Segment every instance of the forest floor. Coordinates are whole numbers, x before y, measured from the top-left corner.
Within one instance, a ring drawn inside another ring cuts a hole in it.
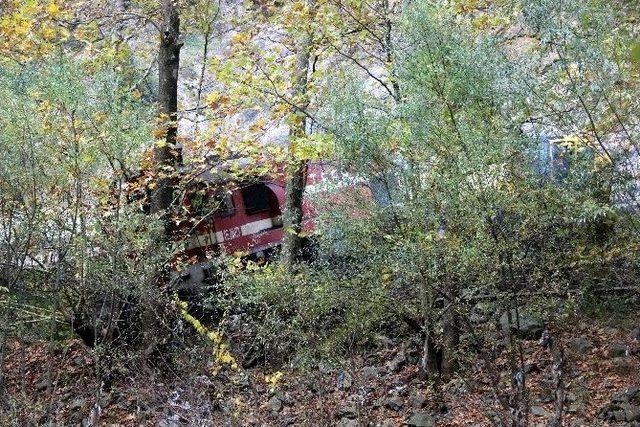
[[[406,342],[396,342],[383,338],[379,347],[365,354],[354,355],[339,368],[322,366],[310,372],[284,372],[277,381],[272,372],[259,367],[240,372],[223,372],[213,376],[201,356],[186,355],[193,363],[182,371],[156,374],[124,365],[110,384],[98,384],[94,359],[79,340],[69,340],[51,349],[43,342],[22,343],[14,340],[8,349],[5,369],[6,385],[12,408],[3,419],[13,418],[17,425],[41,425],[48,419],[55,425],[87,425],[87,420],[100,409],[100,425],[125,426],[155,425],[162,426],[312,426],[331,425],[347,427],[364,426],[492,426],[491,411],[500,408],[495,404],[493,388],[480,362],[473,369],[473,382],[456,377],[435,392],[434,384],[419,379],[416,349]],[[633,388],[640,386],[640,329],[632,327],[633,320],[625,326],[596,325],[594,321],[573,323],[557,335],[566,351],[567,365],[564,375],[567,390],[564,426],[640,425],[631,420],[640,418],[640,390],[633,396]],[[524,341],[524,356],[527,367],[531,425],[546,425],[553,412],[552,357],[536,340]],[[611,405],[610,417],[621,421],[607,421],[599,414],[606,405]],[[616,395],[623,400],[621,412],[614,413],[612,403]],[[51,372],[51,388],[47,379],[47,371]],[[498,356],[498,365],[506,362]]]

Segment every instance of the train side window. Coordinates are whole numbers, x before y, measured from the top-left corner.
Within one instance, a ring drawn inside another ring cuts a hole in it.
[[[241,189],[244,204],[247,215],[251,215],[270,210],[269,195],[269,190],[267,186],[263,184],[254,184]]]
[[[227,191],[223,193],[217,193],[214,197],[215,204],[217,207],[214,216],[219,218],[224,217],[232,216],[235,212],[235,208],[232,197]]]
[[[213,213],[213,217],[227,217],[234,214],[235,208],[231,195],[229,193],[220,191],[213,194],[212,196],[210,192],[200,190],[202,191],[194,193],[190,196],[191,212],[197,217],[205,217],[209,216]]]

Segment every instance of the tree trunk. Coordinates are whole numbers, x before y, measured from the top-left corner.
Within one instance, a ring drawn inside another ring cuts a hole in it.
[[[155,187],[151,195],[150,210],[152,214],[159,214],[165,221],[165,240],[169,240],[171,223],[168,212],[174,201],[175,184],[177,180],[176,171],[180,157],[176,144],[177,128],[178,77],[180,61],[180,50],[182,46],[180,39],[179,0],[161,0],[162,21],[160,27],[160,41],[158,55],[159,87],[158,92],[158,111],[156,137],[153,153],[154,159]],[[164,339],[160,336],[165,333],[153,328],[144,328],[142,339],[144,370],[150,371],[150,363],[155,361],[159,353],[159,348]],[[153,298],[145,295],[142,300],[141,323],[147,325],[160,324],[163,316],[167,314],[167,310]],[[169,269],[166,264],[158,273],[158,281],[167,283],[169,279]]]
[[[9,327],[8,323],[9,315],[9,309],[8,304],[0,309],[2,316],[2,323],[0,326],[0,409],[5,410],[9,407],[9,400],[6,393],[6,390],[4,374],[4,368],[6,353],[6,349],[8,342]]]
[[[441,374],[444,379],[449,379],[458,368],[457,355],[460,339],[460,331],[458,315],[455,311],[455,307],[451,306],[444,315],[443,324],[442,356],[441,369]]]
[[[290,166],[290,172],[286,188],[284,216],[284,221],[285,233],[283,245],[283,260],[287,268],[292,268],[301,258],[303,246],[303,241],[301,236],[302,228],[303,212],[302,208],[305,184],[305,173],[307,165],[307,161],[299,161],[295,160]]]
[[[303,211],[302,207],[306,176],[307,160],[297,159],[297,140],[307,135],[307,122],[303,111],[310,105],[307,97],[308,83],[308,77],[310,62],[310,50],[312,42],[312,35],[309,31],[301,42],[298,49],[293,92],[293,97],[296,102],[297,108],[292,112],[295,116],[290,128],[289,155],[289,164],[287,170],[287,180],[283,224],[285,229],[282,258],[284,264],[287,269],[292,269],[301,258],[303,242],[301,234],[302,229]],[[311,10],[315,7],[315,0],[307,0],[307,5]]]
[[[179,62],[180,51],[182,44],[179,39],[180,33],[180,25],[178,7],[178,0],[162,0],[162,20],[158,60],[159,74],[158,113],[158,130],[157,134],[162,140],[157,141],[154,147],[154,163],[157,182],[151,198],[151,213],[163,212],[171,206],[173,199],[174,175],[179,157],[176,145],[177,127],[177,101]]]

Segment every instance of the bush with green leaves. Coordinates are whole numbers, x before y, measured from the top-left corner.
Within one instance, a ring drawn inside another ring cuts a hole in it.
[[[564,25],[564,30],[573,31],[568,68],[584,65],[610,84],[624,70],[628,79],[629,63],[622,61],[616,70],[601,66],[608,45],[616,34],[594,35],[602,44],[585,45],[600,27],[600,23],[576,19],[591,11],[616,20],[622,17],[594,1],[558,11],[554,2],[525,3],[509,17],[525,26],[527,35],[535,34],[537,49],[513,52],[510,38],[498,32],[476,30],[477,19],[448,7],[416,1],[403,11],[396,40],[398,54],[393,66],[401,96],[400,100],[380,95],[354,71],[343,65],[333,74],[318,118],[335,139],[337,162],[359,182],[376,183],[387,194],[350,200],[349,206],[319,200],[319,259],[290,276],[273,266],[235,279],[246,304],[253,307],[251,324],[267,354],[290,355],[293,348],[311,354],[322,350],[345,351],[353,344],[364,345],[371,336],[407,323],[432,339],[436,346],[455,355],[460,335],[480,331],[468,321],[478,310],[498,317],[513,306],[541,311],[549,322],[572,311],[582,299],[612,286],[637,284],[637,238],[635,213],[620,206],[618,199],[630,172],[624,168],[624,152],[611,160],[597,142],[620,137],[620,126],[606,128],[607,135],[589,133],[591,111],[580,110],[580,97],[592,99],[603,93],[603,87],[576,86],[546,49],[558,12],[581,28]],[[597,120],[612,119],[611,110]],[[491,329],[490,343],[500,331]],[[540,154],[557,156],[551,162]],[[630,123],[633,115],[618,118]],[[541,162],[550,173],[542,173]],[[551,60],[551,71],[544,69]]]
[[[120,318],[127,302],[147,300],[158,303],[157,274],[171,260],[171,248],[161,236],[164,227],[153,218],[144,215],[137,205],[128,204],[129,177],[138,167],[143,149],[150,142],[154,108],[135,97],[131,90],[132,79],[117,63],[107,60],[75,61],[61,54],[23,64],[1,63],[0,68],[1,95],[0,129],[0,147],[3,153],[0,163],[0,253],[2,257],[2,281],[19,297],[32,294],[47,295],[52,326],[72,323],[90,345],[102,340],[113,341],[113,334],[127,319]]]

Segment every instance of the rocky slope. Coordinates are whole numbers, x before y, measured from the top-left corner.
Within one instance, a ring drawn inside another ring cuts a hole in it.
[[[274,375],[274,368],[259,367],[243,371],[224,371],[214,376],[208,368],[211,362],[207,351],[185,350],[165,374],[147,374],[134,362],[109,362],[114,375],[100,385],[96,377],[96,362],[77,340],[67,342],[52,354],[52,389],[47,389],[48,350],[44,343],[12,343],[7,359],[7,386],[13,409],[4,414],[19,420],[24,425],[41,425],[48,411],[57,425],[87,425],[99,412],[103,425],[126,426],[150,425],[169,426],[310,426],[327,425],[348,427],[365,426],[494,426],[491,413],[498,409],[492,398],[494,391],[479,360],[464,375],[434,389],[434,383],[418,378],[419,343],[410,341],[396,342],[381,336],[377,348],[366,353],[358,354],[333,366],[321,363],[306,371],[283,371]],[[640,426],[640,328],[602,326],[581,322],[577,327],[558,334],[567,354],[565,426]],[[551,372],[551,355],[534,340],[527,340],[524,347],[530,392],[530,425],[546,425],[553,411],[554,402]]]

